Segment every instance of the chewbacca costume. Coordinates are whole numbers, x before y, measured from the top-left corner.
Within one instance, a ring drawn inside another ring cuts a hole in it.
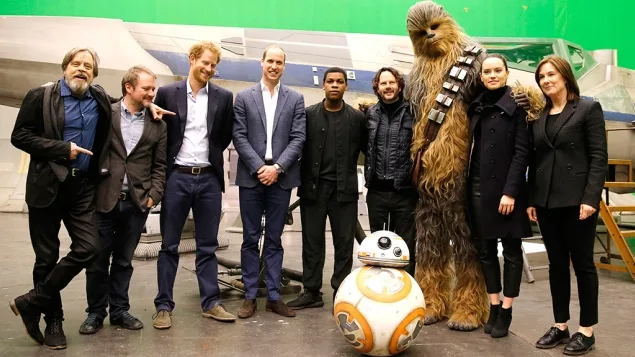
[[[407,18],[407,28],[413,46],[415,59],[406,88],[406,99],[410,101],[415,117],[411,152],[416,169],[413,178],[418,188],[420,200],[415,212],[417,235],[416,269],[415,278],[423,290],[426,302],[425,324],[431,324],[449,316],[448,326],[452,329],[465,331],[474,330],[484,323],[489,310],[489,302],[476,250],[473,244],[466,216],[466,171],[469,152],[468,143],[469,119],[467,115],[468,106],[484,88],[478,75],[486,52],[464,33],[455,21],[440,5],[429,0],[414,4],[409,10]]]

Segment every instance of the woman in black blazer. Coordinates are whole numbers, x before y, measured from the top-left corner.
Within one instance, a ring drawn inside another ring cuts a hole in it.
[[[598,278],[593,258],[594,241],[600,200],[608,164],[607,145],[604,120],[601,105],[596,102],[579,98],[579,89],[569,63],[560,57],[550,56],[541,61],[535,73],[535,79],[546,97],[547,105],[541,116],[532,126],[532,140],[533,152],[530,161],[529,175],[531,188],[531,206],[527,210],[530,220],[538,221],[549,260],[549,277],[555,323],[536,343],[537,348],[552,348],[561,343],[567,343],[563,353],[571,355],[583,354],[593,349],[595,344],[592,326],[598,322]],[[579,331],[570,337],[567,325],[569,319],[570,285],[569,260],[571,260],[577,278],[580,307]]]
[[[525,110],[517,105],[511,94],[512,90],[506,83],[509,73],[505,58],[498,54],[489,54],[483,62],[481,69],[481,78],[487,89],[469,106],[468,113],[470,120],[470,142],[468,146],[471,150],[468,173],[469,211],[469,218],[472,234],[477,240],[480,261],[490,300],[490,313],[484,331],[495,338],[506,336],[511,322],[512,302],[519,294],[523,265],[521,238],[531,236],[531,227],[526,213],[528,194],[526,179],[529,149],[529,136]],[[501,275],[498,257],[498,238],[502,241],[504,262],[503,282],[504,290],[501,286]],[[501,306],[500,290],[503,290],[504,299]]]

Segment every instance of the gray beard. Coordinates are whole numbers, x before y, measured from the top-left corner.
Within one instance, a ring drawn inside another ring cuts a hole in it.
[[[82,97],[85,93],[89,87],[89,83],[86,81],[82,82],[84,83],[79,83],[79,82],[71,78],[70,81],[66,79],[66,82],[70,89],[73,95],[77,97]]]

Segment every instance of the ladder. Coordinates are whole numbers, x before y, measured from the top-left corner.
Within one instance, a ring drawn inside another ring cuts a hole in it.
[[[613,188],[631,188],[635,189],[635,182],[632,181],[632,161],[628,160],[608,159],[608,166],[614,166],[623,165],[628,166],[628,181],[621,182],[613,181],[606,181],[604,185],[605,197],[600,203],[600,210],[599,214],[603,221],[607,232],[607,240],[606,245],[600,240],[606,252],[606,256],[600,258],[600,262],[595,263],[598,268],[614,271],[629,273],[635,283],[635,272],[634,251],[629,248],[628,240],[635,239],[635,230],[621,230],[612,213],[623,212],[635,212],[635,206],[610,206],[608,189]],[[610,236],[619,252],[619,255],[611,253],[611,245],[608,236]],[[612,259],[622,260],[625,266],[613,264]],[[635,247],[635,244],[631,246]]]

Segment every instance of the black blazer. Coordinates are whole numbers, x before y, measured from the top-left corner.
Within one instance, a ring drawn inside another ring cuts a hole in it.
[[[30,163],[27,176],[25,201],[30,206],[41,208],[47,207],[53,202],[57,195],[60,183],[67,179],[71,165],[70,154],[70,143],[63,140],[65,121],[64,104],[60,92],[59,81],[49,86],[34,88],[27,93],[20,108],[11,137],[11,142],[14,146],[30,155]],[[89,177],[96,181],[102,174],[106,174],[108,170],[104,165],[110,143],[111,109],[108,97],[101,87],[89,86],[90,92],[97,101],[99,114],[89,167],[88,172]]]
[[[526,120],[527,112],[522,108],[517,106],[514,99],[511,95],[511,88],[507,87],[501,98],[493,105],[485,105],[482,99],[487,92],[482,93],[469,107],[468,112],[470,119],[470,131],[468,148],[472,148],[474,134],[477,124],[481,123],[480,160],[479,170],[480,186],[480,207],[473,207],[470,197],[472,193],[468,188],[468,213],[479,209],[483,237],[477,238],[522,238],[531,236],[531,227],[526,211],[529,196],[526,174],[529,157],[529,134]],[[515,198],[514,209],[510,215],[499,214],[498,208],[503,194]],[[472,151],[469,156],[468,168],[472,164]],[[472,221],[474,217],[470,214],[467,221],[473,226]]]
[[[601,106],[598,102],[583,99],[579,99],[567,104],[557,119],[555,136],[553,142],[549,140],[546,134],[546,120],[550,107],[546,107],[539,119],[532,126],[532,141],[533,151],[531,156],[529,173],[531,192],[531,205],[547,208],[553,208],[577,206],[585,204],[598,209],[605,180],[608,164],[607,143],[603,113]]]
[[[234,118],[233,103],[233,93],[214,84],[209,82],[207,125],[209,148],[209,159],[213,172],[219,180],[224,193],[224,166],[223,153],[232,140],[232,130]],[[167,165],[166,178],[170,175],[176,158],[182,145],[187,118],[187,88],[186,79],[163,87],[158,88],[154,103],[158,106],[177,114],[176,116],[168,115],[163,118],[167,125]]]

